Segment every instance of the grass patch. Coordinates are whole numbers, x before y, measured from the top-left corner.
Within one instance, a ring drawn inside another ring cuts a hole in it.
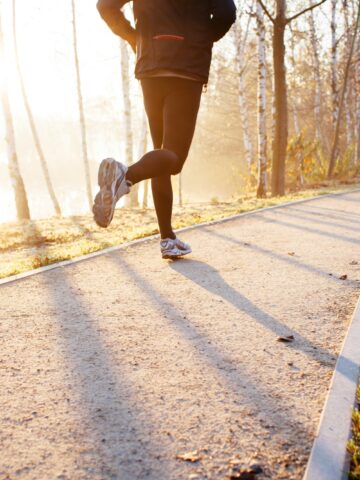
[[[352,439],[348,442],[347,449],[351,456],[351,462],[349,476],[349,480],[360,480],[360,386],[357,391],[357,406],[354,410],[352,416]]]
[[[158,227],[154,210],[130,209],[123,208],[116,211],[113,222],[108,229],[101,229],[95,224],[91,215],[77,216],[62,218],[53,217],[48,219],[4,224],[0,225],[0,279],[44,266],[66,260],[145,237],[158,233]],[[253,193],[229,202],[221,202],[217,199],[212,199],[209,204],[189,204],[181,208],[175,206],[174,211],[173,224],[176,229],[197,224],[225,218],[233,215],[288,202],[360,187],[360,183],[354,183],[350,185],[338,185],[334,184],[324,185],[275,198],[257,199]]]

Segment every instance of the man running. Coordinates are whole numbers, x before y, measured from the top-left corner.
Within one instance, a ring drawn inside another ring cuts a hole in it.
[[[111,223],[117,201],[124,195],[129,193],[132,185],[147,179],[152,179],[152,193],[161,236],[160,248],[163,258],[176,258],[191,253],[191,247],[177,238],[172,228],[172,216],[173,196],[171,176],[180,173],[188,154],[194,134],[203,86],[208,80],[213,44],[224,36],[236,19],[236,10],[233,0],[133,0],[136,28],[134,29],[120,10],[129,0],[99,0],[97,6],[100,14],[112,31],[130,44],[137,57],[135,75],[141,82],[145,106],[153,142],[154,150],[147,153],[136,163],[128,167],[113,159],[104,159],[99,167],[98,180],[100,190],[95,198],[93,210],[95,220],[98,225],[105,228]]]

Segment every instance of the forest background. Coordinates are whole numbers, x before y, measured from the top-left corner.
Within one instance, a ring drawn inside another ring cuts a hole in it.
[[[283,101],[287,90],[287,114],[286,165],[282,169],[287,189],[296,190],[307,185],[320,184],[330,177],[348,180],[358,175],[360,166],[360,40],[358,18],[359,0],[324,0],[317,7],[315,1],[286,0],[238,0],[238,19],[228,36],[215,46],[212,73],[203,100],[193,147],[181,178],[173,179],[178,193],[177,202],[189,203],[228,200],[250,191],[280,195],[271,182],[274,140],[276,149],[286,128],[283,116],[279,121],[275,97],[276,85],[274,72],[279,55],[274,56],[276,21],[284,18],[286,86],[280,85],[277,92]],[[4,116],[0,120],[0,222],[15,220],[17,213],[26,217],[23,199],[14,202],[14,186],[20,173],[24,184],[31,218],[45,218],[57,213],[72,215],[88,212],[96,185],[97,166],[102,158],[110,156],[132,163],[150,146],[138,82],[133,77],[134,57],[129,48],[109,31],[98,15],[96,4],[81,0],[62,2],[51,0],[3,0],[1,6],[2,35],[1,82]],[[143,185],[132,200],[133,205],[152,202]],[[9,140],[9,114],[15,137]],[[337,128],[339,141],[333,146]],[[331,156],[335,162],[330,171]],[[13,155],[16,151],[16,166]]]

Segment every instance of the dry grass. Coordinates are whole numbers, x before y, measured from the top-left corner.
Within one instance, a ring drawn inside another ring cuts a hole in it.
[[[25,222],[11,223],[0,225],[0,278],[6,277],[47,265],[79,256],[117,245],[136,239],[142,238],[158,232],[155,214],[153,210],[129,209],[121,209],[116,211],[115,217],[110,227],[106,230],[98,228],[94,222],[91,215],[62,218],[55,218]],[[224,218],[232,215],[286,202],[338,191],[345,191],[352,188],[360,187],[360,184],[347,185],[333,185],[305,190],[282,197],[259,200],[253,195],[240,198],[232,202],[220,203],[213,201],[209,204],[191,204],[181,208],[175,207],[174,218],[174,225],[176,229],[187,226]]]
[[[348,450],[351,456],[351,463],[349,476],[349,480],[360,480],[360,386],[357,391],[357,406],[354,410],[352,416],[352,439],[348,443]]]

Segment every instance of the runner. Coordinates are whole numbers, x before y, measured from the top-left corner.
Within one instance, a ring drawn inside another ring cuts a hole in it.
[[[208,80],[213,44],[224,36],[236,20],[236,10],[233,0],[134,0],[133,4],[136,23],[135,30],[120,10],[129,0],[99,0],[97,6],[100,14],[112,31],[130,44],[137,57],[135,73],[141,84],[154,150],[145,154],[140,160],[129,167],[111,158],[103,160],[99,168],[98,179],[100,190],[95,198],[93,210],[95,220],[98,225],[105,228],[111,223],[117,201],[124,195],[129,193],[132,185],[147,179],[152,179],[152,193],[161,236],[160,248],[163,258],[176,258],[191,253],[191,247],[176,237],[171,224],[173,200],[171,176],[180,173],[188,154],[194,134],[203,86]]]

